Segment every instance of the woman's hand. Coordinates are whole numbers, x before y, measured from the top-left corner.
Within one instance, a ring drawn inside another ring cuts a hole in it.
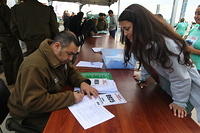
[[[173,112],[174,116],[178,116],[179,118],[183,118],[187,116],[187,110],[186,112],[185,108],[173,103],[172,103],[170,104],[169,105],[170,108]]]

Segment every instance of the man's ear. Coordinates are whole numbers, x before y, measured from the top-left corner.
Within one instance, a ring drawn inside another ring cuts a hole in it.
[[[59,49],[60,47],[61,49],[61,43],[60,42],[56,42],[55,41],[54,46]]]
[[[53,44],[53,48],[57,50],[61,48],[61,43],[60,42],[56,42]]]
[[[60,52],[61,46],[60,42],[56,42],[51,45],[51,46],[54,52],[57,53],[59,50]]]

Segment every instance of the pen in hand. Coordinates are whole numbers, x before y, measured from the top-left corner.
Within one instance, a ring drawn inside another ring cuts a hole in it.
[[[75,103],[79,103],[83,98],[84,96],[85,95],[77,91],[75,91],[74,90],[73,95],[74,93]]]

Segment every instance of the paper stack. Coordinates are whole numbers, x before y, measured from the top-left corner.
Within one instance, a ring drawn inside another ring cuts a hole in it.
[[[69,109],[84,129],[87,129],[92,127],[96,125],[106,121],[114,117],[115,116],[102,106],[101,105],[97,105],[94,98],[92,99],[90,99],[86,96],[85,95],[83,99],[80,103],[72,105],[73,106],[68,107]]]
[[[87,67],[98,68],[102,68],[103,67],[103,63],[101,62],[91,62],[85,61],[81,61],[75,66],[82,67]]]

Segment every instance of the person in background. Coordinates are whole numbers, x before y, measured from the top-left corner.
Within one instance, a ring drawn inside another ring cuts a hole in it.
[[[18,70],[20,65],[23,60],[23,56],[18,40],[11,34],[10,27],[10,18],[11,12],[8,6],[6,5],[7,1],[8,0],[1,0],[0,3],[0,28],[1,26],[0,34],[1,52],[2,61],[3,65],[4,72],[6,79],[8,85],[14,85],[16,80]]]
[[[70,21],[70,26],[69,27],[70,31],[72,31],[77,37],[81,35],[82,21],[84,14],[83,12],[79,12],[79,13],[76,14],[78,15],[73,16],[71,20]]]
[[[199,73],[200,73],[200,7],[198,7],[195,12],[195,14],[194,18],[196,22],[196,24],[190,31],[186,39],[186,41],[189,43],[190,47],[189,45],[187,49],[191,54],[191,58],[194,63],[195,64],[197,68]]]
[[[102,13],[99,13],[99,16],[96,27],[97,29],[97,31],[103,31],[107,30],[108,25],[107,24],[106,20],[105,19],[106,14]]]
[[[110,18],[109,27],[109,32],[111,37],[115,38],[115,34],[117,30],[117,23],[114,17],[113,11],[111,10],[109,10],[108,13]]]
[[[73,11],[71,14],[71,17],[75,16],[75,13]]]
[[[161,19],[165,19],[164,18],[162,14],[156,14],[154,15]]]
[[[64,11],[62,18],[64,23],[63,22],[64,28],[64,30],[69,30],[70,18],[70,13],[69,15],[68,11]]]
[[[189,53],[186,51],[187,45],[185,41],[176,33],[170,25],[164,22],[159,20],[155,15],[142,6],[137,4],[132,4],[123,11],[119,17],[119,23],[126,37],[125,42],[125,58],[124,56],[125,63],[128,63],[132,55],[140,62],[151,76],[159,83],[161,88],[167,92],[172,98],[173,102],[169,104],[169,108],[173,111],[174,116],[181,118],[187,117],[187,113],[186,109],[190,103],[194,106],[197,112],[197,118],[200,123],[200,81],[199,83],[200,76],[195,66],[191,62]]]
[[[78,43],[75,35],[71,32],[67,31],[63,31],[58,34],[53,40],[47,39],[42,42],[39,48],[32,54],[25,58],[20,67],[15,87],[11,92],[8,103],[8,106],[10,111],[10,115],[24,127],[28,127],[38,132],[42,132],[45,125],[51,112],[57,110],[66,108],[68,106],[72,105],[81,101],[85,92],[90,98],[92,94],[95,98],[98,94],[97,90],[90,86],[90,80],[83,77],[80,74],[71,64],[73,56],[77,55],[78,49]],[[80,87],[82,93],[79,93],[68,90],[62,89],[67,85],[74,87]]]
[[[182,37],[183,37],[187,29],[188,25],[188,23],[184,21],[186,20],[183,18],[181,18],[179,22],[175,27],[177,33]]]
[[[27,51],[25,54],[25,56],[29,55],[37,49],[42,41],[47,38],[52,38],[59,32],[58,29],[58,25],[56,15],[51,6],[48,6],[44,5],[36,0],[23,0],[24,2],[17,5],[11,8],[11,32],[20,40],[24,41],[27,47]]]
[[[197,26],[197,27],[199,26],[195,23],[197,22],[192,22],[190,28],[190,30]]]
[[[81,31],[82,35],[84,35],[85,38],[95,35],[97,32],[95,21],[91,18],[85,18],[85,19],[82,25]]]

